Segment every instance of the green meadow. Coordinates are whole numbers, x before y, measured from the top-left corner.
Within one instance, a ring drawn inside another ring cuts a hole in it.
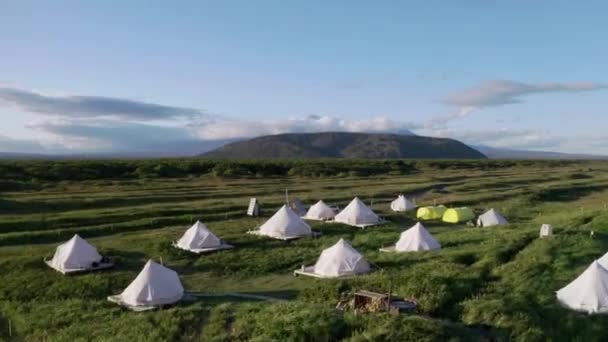
[[[442,341],[446,340],[605,341],[608,334],[608,316],[579,314],[562,308],[556,301],[554,292],[575,278],[596,258],[608,251],[608,162],[577,161],[305,161],[229,162],[190,159],[158,161],[40,162],[0,162],[0,340],[33,341]],[[269,218],[284,202],[286,188],[308,206],[320,199],[343,207],[356,195],[389,221],[383,225],[362,230],[339,224],[310,223],[322,236],[285,242],[244,234]],[[499,209],[512,224],[503,227],[481,228],[438,222],[423,222],[444,248],[440,251],[396,254],[378,252],[378,248],[397,242],[400,232],[416,223],[415,213],[391,213],[388,203],[399,194],[415,195],[417,205],[444,204],[449,207],[470,206],[478,215],[491,208]],[[218,294],[143,313],[130,312],[107,301],[106,296],[121,293],[151,257],[178,272],[187,291]],[[292,276],[294,269],[314,263],[320,252],[343,236],[377,268],[372,274],[344,280],[326,280]],[[43,257],[51,257],[56,246],[78,233],[117,263],[114,269],[65,277],[43,264]],[[362,315],[335,311],[335,305],[342,292],[363,289],[387,293],[392,282],[393,294],[418,301],[417,313],[396,316],[382,313]],[[175,249],[170,246],[197,218],[236,249],[199,256]],[[263,216],[253,218],[245,215],[250,196],[260,200]],[[226,296],[231,292],[262,295],[278,299],[266,301]],[[538,239],[540,224],[553,224],[555,236]]]

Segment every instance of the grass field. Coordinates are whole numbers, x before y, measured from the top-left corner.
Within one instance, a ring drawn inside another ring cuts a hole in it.
[[[292,176],[223,178],[207,174],[171,178],[70,180],[53,182],[34,179],[25,189],[0,192],[0,339],[38,341],[116,340],[121,341],[335,341],[424,341],[451,340],[602,341],[608,336],[608,316],[590,316],[565,310],[556,303],[554,292],[576,277],[590,262],[608,250],[608,162],[544,163],[486,168],[481,160],[476,168],[422,167],[406,175],[300,177]],[[287,243],[244,234],[257,226],[282,205],[285,189],[308,205],[320,199],[343,206],[356,194],[390,222],[364,231],[337,224],[311,223],[323,235]],[[396,214],[389,211],[389,203],[398,193],[417,194],[417,204],[468,205],[480,213],[492,207],[501,210],[512,224],[507,227],[482,229],[436,222],[424,223],[444,247],[441,251],[400,254],[379,253],[377,248],[396,242],[400,232],[415,223],[413,213]],[[244,292],[282,298],[288,301],[259,301],[220,296],[200,299],[151,312],[133,314],[106,301],[106,297],[124,290],[149,258],[160,260],[179,273],[186,290],[207,293]],[[342,236],[379,268],[378,272],[348,280],[324,280],[293,277],[292,271],[301,265],[314,263],[322,249],[334,244]],[[51,256],[57,244],[70,238],[75,232],[88,239],[101,253],[117,260],[115,270],[65,277],[43,265],[42,257]],[[387,291],[392,278],[394,294],[418,300],[419,313],[394,317],[387,314],[354,315],[333,310],[341,292],[356,289]],[[197,257],[174,249],[170,246],[196,218],[203,222],[236,249]],[[263,217],[253,218],[244,215],[249,197],[256,197],[262,202]],[[541,223],[553,223],[555,235],[544,239],[537,238]]]

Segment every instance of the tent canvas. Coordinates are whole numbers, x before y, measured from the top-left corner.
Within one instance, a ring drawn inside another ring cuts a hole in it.
[[[470,208],[466,207],[459,208],[451,208],[446,210],[443,215],[442,220],[448,223],[456,223],[469,221],[475,219],[475,214]]]
[[[602,266],[606,269],[608,270],[608,252],[601,257],[597,260],[600,264]]]
[[[289,205],[292,210],[299,216],[301,216],[305,215],[307,211],[306,210],[302,202],[297,198],[293,199],[295,200],[290,201]]]
[[[477,225],[483,227],[488,227],[498,225],[507,225],[508,221],[496,210],[492,208],[485,213],[479,216],[479,217],[477,221]]]
[[[306,214],[303,218],[311,220],[321,220],[323,221],[333,219],[336,215],[334,210],[323,201],[321,200],[317,202],[317,203],[310,207]]]
[[[392,211],[399,212],[403,212],[416,209],[416,205],[414,204],[408,199],[403,195],[399,195],[398,198],[392,201],[390,207]]]
[[[173,245],[178,248],[196,253],[201,253],[233,248],[233,246],[225,243],[212,232],[201,222],[197,221],[194,225],[193,224],[175,244]]]
[[[313,266],[303,267],[299,270],[294,271],[294,275],[304,275],[322,278],[330,278],[347,277],[367,273],[371,271],[371,267],[364,257],[345,240],[341,238],[337,243],[323,251],[317,261]]]
[[[104,258],[97,252],[96,248],[76,234],[71,239],[57,247],[53,257],[51,260],[45,260],[45,263],[52,268],[64,274],[103,269],[108,268],[113,266],[113,263],[104,260]]]
[[[419,221],[412,227],[401,233],[400,238],[394,246],[379,249],[382,252],[407,252],[424,251],[441,249],[441,245]]]
[[[447,209],[445,206],[441,205],[437,206],[430,206],[422,207],[418,208],[417,213],[417,218],[421,220],[437,220],[442,218],[444,213]]]
[[[176,272],[153,261],[149,260],[142,270],[129,286],[119,295],[108,297],[108,300],[137,311],[147,310],[155,308],[162,305],[172,304],[182,299],[184,292],[182,284]]]
[[[598,261],[594,261],[583,273],[570,283],[563,288],[557,291],[556,295],[559,302],[566,307],[576,311],[586,312],[590,314],[597,313],[604,313],[608,312],[608,271]]]
[[[266,236],[277,239],[288,240],[306,236],[310,236],[315,234],[312,231],[310,226],[305,222],[290,208],[286,205],[283,205],[272,217],[256,230],[248,232],[250,234]]]
[[[540,237],[541,238],[553,235],[553,229],[552,225],[548,224],[542,224],[541,226],[539,235]]]
[[[362,228],[369,226],[377,225],[382,223],[380,218],[356,196],[340,213],[335,216],[334,221],[340,223]]]

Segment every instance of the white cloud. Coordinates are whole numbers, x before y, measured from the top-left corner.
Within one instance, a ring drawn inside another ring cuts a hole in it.
[[[166,153],[190,154],[203,151],[220,140],[240,139],[272,134],[304,132],[326,132],[331,131],[411,134],[411,130],[416,130],[416,134],[454,138],[468,143],[497,147],[543,149],[564,149],[573,146],[580,147],[582,151],[606,149],[606,139],[602,137],[570,138],[559,137],[542,130],[491,129],[487,130],[459,130],[452,127],[451,121],[466,117],[477,108],[520,102],[523,96],[535,93],[550,92],[578,92],[605,88],[605,85],[592,83],[566,84],[562,83],[528,84],[509,81],[491,81],[461,92],[451,94],[442,101],[451,109],[447,114],[435,117],[423,124],[416,124],[375,116],[359,119],[346,119],[325,115],[314,115],[272,120],[238,119],[204,113],[200,110],[183,107],[176,107],[118,98],[95,96],[50,96],[13,87],[0,86],[0,105],[8,104],[43,120],[53,120],[36,123],[29,120],[32,129],[31,140],[22,140],[0,136],[0,150],[23,152],[57,151],[80,152],[145,151],[162,151]]]
[[[27,112],[48,116],[76,118],[119,118],[129,120],[170,120],[182,118],[194,118],[204,115],[202,111],[197,109],[164,105],[128,99],[111,97],[74,95],[66,96],[52,96],[12,87],[0,87],[0,102]]]
[[[256,122],[220,117],[212,118],[208,116],[201,120],[186,125],[178,126],[155,125],[115,120],[67,119],[48,121],[28,125],[30,129],[45,133],[44,144],[58,146],[65,150],[75,152],[116,152],[145,153],[158,152],[164,154],[186,155],[199,153],[219,146],[226,141],[264,135],[297,132],[343,131],[352,132],[369,132],[411,134],[409,130],[413,125],[398,122],[383,118],[374,118],[358,120],[347,120],[326,116],[312,116],[282,120]]]
[[[483,108],[523,102],[522,98],[529,95],[543,93],[567,92],[571,93],[607,89],[608,85],[599,83],[584,82],[582,83],[549,83],[533,84],[504,80],[492,80],[480,84],[474,87],[449,94],[444,98],[439,101],[453,109],[446,114],[438,115],[433,117],[425,123],[425,128],[445,128],[451,120],[466,118],[476,111]]]
[[[394,133],[401,134],[411,134],[410,130],[420,126],[414,124],[395,121],[384,117],[375,117],[367,119],[363,119],[347,120],[329,116],[310,115],[304,118],[295,118],[279,120],[266,120],[260,121],[242,120],[238,120],[226,118],[213,118],[207,117],[197,122],[190,125],[191,128],[199,138],[209,140],[242,138],[246,138],[264,135],[275,134],[301,132],[321,132],[334,131],[357,132]]]
[[[541,130],[520,130],[503,128],[505,129],[471,130],[465,130],[445,129],[420,132],[425,135],[450,138],[456,139],[472,145],[484,145],[493,147],[506,148],[538,149],[547,148],[553,148],[561,146],[564,141],[563,137],[554,136],[549,132]]]
[[[220,146],[222,142],[212,141],[204,141],[194,136],[188,128],[154,125],[129,122],[122,122],[114,120],[66,120],[62,121],[46,122],[30,126],[30,127],[51,135],[51,140],[67,149],[72,151],[138,153],[153,153],[173,155],[193,155]]]
[[[587,82],[583,83],[549,83],[533,84],[504,80],[493,80],[482,83],[477,86],[450,94],[440,101],[449,106],[453,106],[463,108],[475,108],[504,105],[522,102],[522,97],[534,94],[554,92],[577,92],[590,91],[608,88],[608,85],[604,84]]]

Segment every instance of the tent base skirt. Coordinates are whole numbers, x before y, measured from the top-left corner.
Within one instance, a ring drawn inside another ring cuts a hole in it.
[[[247,231],[247,234],[260,236],[281,240],[286,241],[293,240],[306,237],[316,237],[320,235],[322,234],[319,232],[312,231],[310,235],[292,236],[282,236],[284,237],[271,236],[263,234],[258,230],[254,230],[252,231]]]
[[[306,220],[316,221],[325,222],[330,222],[331,219],[327,219],[317,218],[313,217],[301,216],[301,219]]]
[[[414,211],[418,208],[404,209],[395,209],[391,208],[391,211],[397,213],[402,213]]]
[[[306,276],[323,279],[333,279],[340,278],[338,279],[352,278],[360,274],[350,274],[339,276],[328,276],[320,274],[314,272],[314,266],[307,266],[300,269],[294,271],[294,276]]]
[[[335,223],[342,224],[346,225],[363,229],[365,229],[369,227],[381,225],[387,223],[388,221],[384,219],[382,219],[376,223],[368,224],[351,224],[346,222],[334,221],[336,220],[327,221],[325,222],[331,223]]]
[[[557,298],[557,302],[562,308],[577,312],[583,314],[591,315],[596,314],[607,314],[608,312],[608,307],[599,308],[595,308],[575,307],[571,306],[559,298]]]
[[[108,296],[107,299],[109,301],[136,312],[140,312],[154,310],[166,305],[170,305],[172,304],[156,305],[131,305],[126,303],[122,301],[122,299],[120,295],[116,295],[112,296]]]
[[[97,271],[114,267],[114,262],[100,263],[95,267],[91,266],[90,268],[73,268],[59,269],[53,266],[52,264],[52,260],[46,259],[44,261],[46,265],[57,271],[65,275],[69,274],[73,274]]]
[[[225,250],[234,248],[234,246],[227,244],[223,244],[219,246],[206,248],[188,249],[180,247],[175,243],[172,243],[173,247],[186,251],[197,254],[212,253],[210,252]]]

